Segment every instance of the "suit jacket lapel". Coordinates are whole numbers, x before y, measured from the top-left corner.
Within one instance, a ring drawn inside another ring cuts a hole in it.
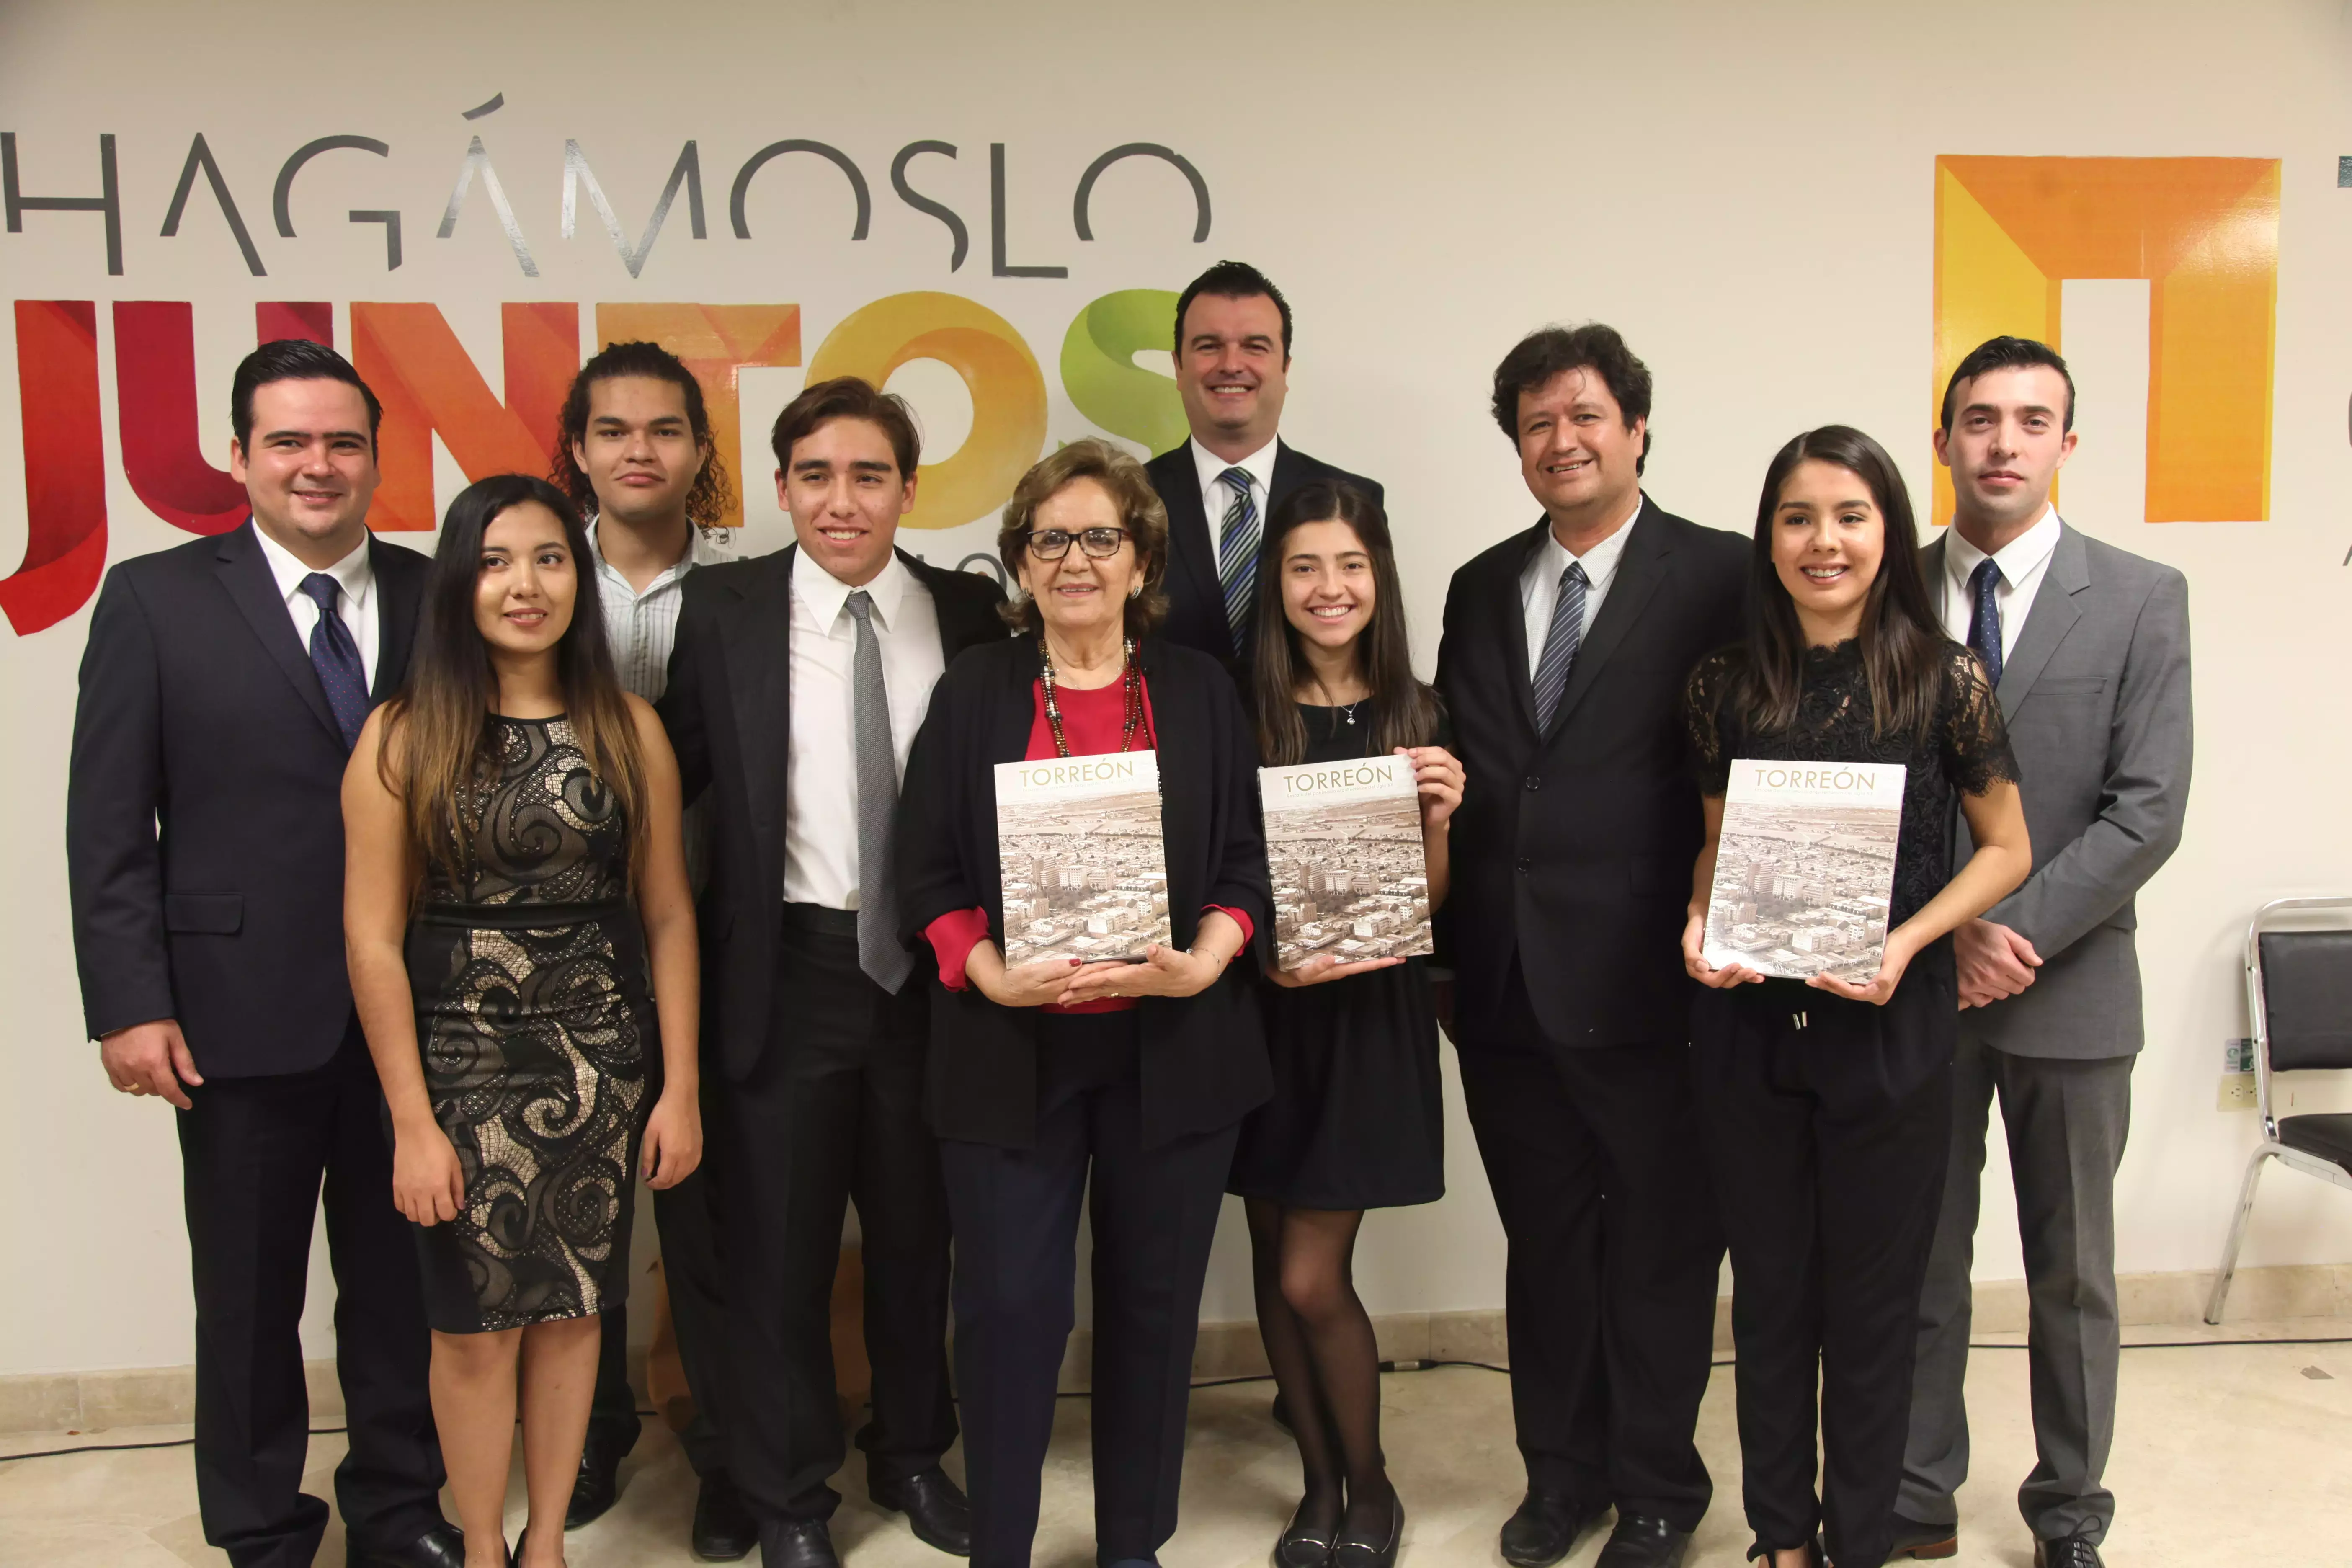
[[[1671,550],[1661,529],[1652,521],[1646,499],[1631,526],[1613,576],[1590,631],[1578,649],[1546,738],[1557,733],[1588,691],[1665,577]]]
[[[1520,537],[1525,547],[1504,557],[1510,566],[1507,576],[1497,585],[1493,595],[1502,632],[1507,679],[1517,695],[1519,709],[1530,732],[1538,731],[1530,671],[1531,666],[1525,626],[1526,613],[1520,592],[1520,580],[1528,562],[1541,546],[1549,521],[1540,518],[1535,527]]]
[[[1276,454],[1270,479],[1265,505],[1265,517],[1261,520],[1262,526],[1268,524],[1275,511],[1285,499],[1313,477],[1307,459],[1277,438]]]
[[[421,574],[386,571],[391,551],[371,538],[371,565],[377,592],[377,612],[379,616],[377,672],[372,698],[380,703],[397,692],[404,683],[418,623],[422,586]]]
[[[1944,623],[1948,608],[1948,588],[1946,551],[1948,527],[1921,551],[1921,569],[1926,577],[1931,602],[1940,627]]]
[[[215,554],[215,571],[224,587],[258,640],[309,709],[341,747],[344,736],[328,702],[319,677],[295,631],[291,618],[249,521],[220,536]]]
[[[2004,661],[1996,691],[2005,720],[2011,719],[2082,613],[2074,598],[2088,587],[2087,552],[2079,534],[2061,521],[2061,532],[2025,622],[2008,658]]]
[[[781,887],[789,747],[792,571],[796,544],[764,559],[766,569],[751,575],[726,618],[721,642],[751,826],[774,885]]]
[[[1170,482],[1162,497],[1169,516],[1171,563],[1192,578],[1192,590],[1198,602],[1218,605],[1218,619],[1223,620],[1223,589],[1216,574],[1214,548],[1202,497],[1190,439],[1162,458],[1171,466]]]

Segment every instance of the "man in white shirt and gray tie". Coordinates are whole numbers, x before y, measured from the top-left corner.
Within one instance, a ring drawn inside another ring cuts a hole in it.
[[[860,1224],[874,1418],[859,1432],[870,1497],[939,1551],[970,1553],[970,1505],[939,1463],[957,1435],[945,1362],[950,1235],[937,1150],[921,1103],[929,996],[899,928],[891,879],[891,825],[907,754],[944,665],[969,646],[1008,635],[994,579],[934,568],[894,548],[899,519],[914,506],[919,440],[904,403],[852,376],[811,385],[779,416],[772,435],[780,500],[793,515],[797,543],[773,556],[707,567],[688,576],[661,714],[678,754],[686,797],[706,803],[710,879],[698,904],[704,963],[705,1056],[719,1065],[718,1113],[709,1123],[720,1191],[732,1388],[723,1409],[732,1477],[754,1517],[767,1568],[834,1568],[828,1520],[840,1500],[825,1482],[844,1459],[830,1342],[830,1300],[846,1204],[855,1197]]]
[[[1990,1100],[2000,1098],[2028,1276],[2030,1376],[2037,1463],[2016,1494],[2042,1568],[2095,1568],[2116,1503],[2102,1477],[2114,1430],[2119,1340],[2114,1256],[2114,1184],[2128,1130],[2131,1070],[2144,1037],[2135,934],[2137,892],[2179,842],[2192,763],[2189,622],[2183,574],[2088,537],[2062,521],[2049,501],[2057,470],[2074,448],[2073,382],[2060,355],[2040,342],[2004,336],[1978,346],[1952,374],[1934,443],[1956,492],[1952,526],[1923,553],[1947,634],[1976,649],[1990,669],[2019,766],[2035,868],[2017,891],[1954,932],[1961,1018],[1953,1084],[1955,1127],[1940,1216],[1927,1276],[1894,1557],[1939,1558],[1958,1552],[1957,1492],[1969,1469],[1968,1422],[1962,1394],[1970,1325],[1970,1270]]]
[[[1151,459],[1146,469],[1170,516],[1170,563],[1165,584],[1171,608],[1159,634],[1168,640],[1208,651],[1239,672],[1248,668],[1255,572],[1267,521],[1288,495],[1311,480],[1347,481],[1385,506],[1380,484],[1319,461],[1278,440],[1276,433],[1286,398],[1293,326],[1290,306],[1272,282],[1249,264],[1223,260],[1195,279],[1179,298],[1172,359],[1190,430],[1188,441]]]

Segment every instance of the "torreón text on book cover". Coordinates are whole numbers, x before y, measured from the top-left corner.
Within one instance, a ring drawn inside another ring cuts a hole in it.
[[[1408,758],[1391,754],[1345,762],[1260,769],[1260,782],[1274,900],[1279,967],[1293,971],[1316,957],[1330,953],[1344,963],[1432,952],[1429,889],[1414,771]]]
[[[1156,752],[1148,751],[1002,763],[994,767],[1005,963],[1009,966],[1048,957],[1096,961],[1142,960],[1150,945],[1171,943]]]
[[[1732,763],[1703,947],[1706,961],[1718,968],[1734,963],[1769,976],[1804,979],[1823,973],[1859,984],[1877,973],[1885,940],[1906,772],[1901,764],[1791,763],[1737,759]]]

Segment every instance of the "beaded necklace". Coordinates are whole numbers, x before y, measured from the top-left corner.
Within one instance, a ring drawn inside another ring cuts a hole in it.
[[[1122,643],[1122,678],[1125,715],[1120,752],[1131,752],[1143,716],[1141,677],[1136,640],[1129,637]],[[1057,682],[1053,658],[1045,639],[1041,634],[1038,646],[1041,661],[1041,682],[1045,713],[1057,757],[1070,757],[1056,695]]]

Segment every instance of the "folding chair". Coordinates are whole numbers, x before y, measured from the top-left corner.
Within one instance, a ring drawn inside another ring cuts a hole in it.
[[[2280,1071],[2352,1068],[2352,929],[2278,929],[2281,916],[2352,910],[2352,897],[2282,899],[2262,905],[2249,926],[2244,959],[2258,1105],[2263,1141],[2249,1162],[2204,1321],[2220,1325],[2263,1163],[2270,1160],[2352,1190],[2352,1114],[2305,1114],[2279,1118],[2273,1114],[2274,1074]]]

